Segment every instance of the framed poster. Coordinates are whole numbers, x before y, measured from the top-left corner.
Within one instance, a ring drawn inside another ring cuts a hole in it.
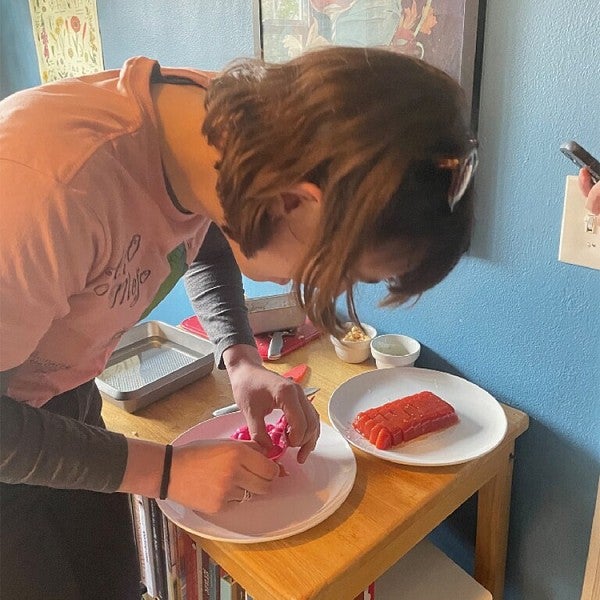
[[[68,77],[75,77],[100,71],[104,68],[96,4],[96,0],[29,0],[35,46],[38,58],[41,83],[46,83]]]
[[[460,82],[466,92],[471,108],[474,126],[477,122],[477,111],[479,96],[480,67],[485,0],[257,0],[261,52],[264,59],[270,62],[281,62],[294,57],[306,50],[328,45],[384,47],[393,51],[418,57],[443,70]]]

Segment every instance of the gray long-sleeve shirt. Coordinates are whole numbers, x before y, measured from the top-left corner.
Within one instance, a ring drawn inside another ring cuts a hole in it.
[[[222,354],[225,349],[236,344],[246,344],[254,346],[255,342],[248,320],[241,274],[237,265],[230,247],[222,233],[216,225],[212,224],[207,233],[203,244],[196,259],[185,274],[185,286],[195,311],[202,323],[205,330],[215,345],[215,360],[219,368],[223,368]]]

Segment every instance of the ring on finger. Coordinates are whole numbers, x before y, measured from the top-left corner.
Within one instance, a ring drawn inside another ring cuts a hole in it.
[[[246,489],[244,489],[244,492],[243,497],[237,502],[242,503],[248,501],[253,497],[253,494],[249,491]]]

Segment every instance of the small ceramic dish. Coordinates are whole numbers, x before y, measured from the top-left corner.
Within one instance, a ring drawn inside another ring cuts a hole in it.
[[[400,366],[413,366],[420,354],[421,346],[418,341],[408,336],[399,334],[385,334],[373,338],[370,343],[371,353],[375,360],[377,368],[388,368]]]
[[[361,323],[361,328],[364,333],[364,336],[353,335],[352,328],[357,326],[351,322],[346,322],[343,329],[348,333],[342,339],[338,338],[330,334],[330,339],[334,347],[337,356],[342,360],[349,363],[359,363],[368,359],[370,354],[370,342],[377,334],[376,329],[368,324]]]

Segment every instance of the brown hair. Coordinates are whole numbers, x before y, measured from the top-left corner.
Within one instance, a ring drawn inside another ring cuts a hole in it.
[[[470,149],[471,139],[464,96],[458,84],[441,71],[417,59],[382,49],[330,47],[306,53],[288,63],[274,65],[251,60],[229,66],[209,87],[206,102],[207,115],[202,129],[209,142],[220,150],[218,191],[225,214],[224,230],[249,257],[270,241],[274,224],[268,211],[272,201],[293,184],[308,180],[321,187],[323,216],[315,244],[295,279],[296,290],[314,323],[326,329],[336,331],[335,301],[340,289],[348,291],[348,303],[353,318],[352,272],[359,258],[367,251],[387,247],[392,254],[419,251],[420,260],[406,272],[388,281],[389,294],[384,304],[400,303],[434,286],[449,273],[469,245],[472,209],[470,189],[451,212],[447,199],[452,174],[437,164],[438,157],[462,156]]]

